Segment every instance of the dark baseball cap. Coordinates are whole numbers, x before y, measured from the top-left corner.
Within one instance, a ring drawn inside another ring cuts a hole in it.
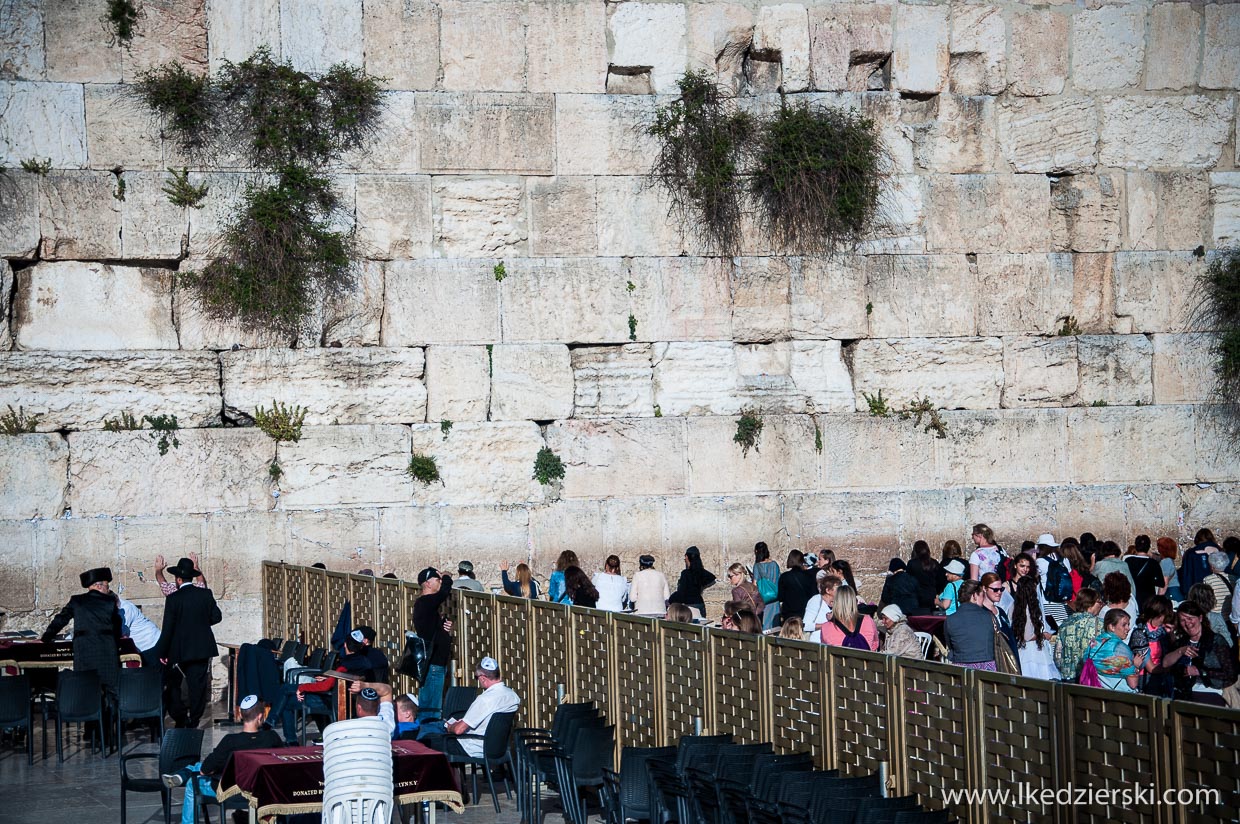
[[[418,584],[422,584],[433,578],[441,578],[440,573],[434,567],[427,567],[418,573],[417,580]]]

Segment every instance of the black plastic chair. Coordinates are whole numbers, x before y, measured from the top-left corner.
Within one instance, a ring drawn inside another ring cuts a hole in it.
[[[483,740],[483,754],[480,758],[464,755],[448,754],[447,759],[450,764],[465,766],[471,767],[473,797],[474,803],[478,803],[478,767],[483,769],[493,801],[496,813],[501,812],[494,784],[494,769],[505,767],[510,773],[512,761],[509,752],[509,745],[516,716],[515,712],[495,713],[490,717],[484,735],[460,735],[457,739],[466,739]],[[506,774],[504,784],[506,798],[511,798],[511,793]]]
[[[444,700],[441,716],[445,719],[451,718],[460,719],[477,697],[479,692],[476,688],[465,686],[454,686],[448,688]]]
[[[121,748],[123,744],[123,722],[128,719],[153,719],[156,725],[152,727],[152,741],[157,740],[154,729],[158,729],[158,740],[162,740],[164,732],[163,724],[164,714],[162,690],[162,674],[157,667],[142,667],[140,668],[122,668],[119,674],[116,719],[117,747]]]
[[[33,723],[30,679],[25,674],[20,675],[0,677],[0,728],[9,728],[15,731],[19,729],[25,729],[28,764],[33,764]]]
[[[239,794],[222,801],[215,795],[210,796],[200,791],[195,793],[195,802],[194,821],[198,823],[200,812],[202,821],[206,824],[211,824],[209,809],[213,802],[217,809],[219,824],[223,824],[226,820],[225,813],[230,810],[237,811],[249,809],[249,802],[244,796]],[[210,783],[212,778],[205,776],[196,776],[193,780]]]
[[[171,824],[171,790],[163,783],[161,775],[173,773],[200,761],[204,730],[183,728],[166,730],[158,753],[134,753],[121,755],[121,824],[126,824],[127,804],[127,792],[145,793],[160,792],[163,807],[165,824]],[[140,776],[130,775],[131,762],[151,760],[157,762],[154,776],[144,775]]]
[[[948,824],[952,820],[946,811],[901,810],[896,812],[892,820],[893,824]]]
[[[599,788],[604,782],[603,770],[612,768],[615,737],[615,726],[611,725],[598,729],[587,729],[579,731],[573,752],[558,750],[551,752],[555,768],[556,782],[565,816],[571,824],[587,824],[588,810],[580,791],[585,788]]]
[[[71,670],[62,670],[58,676],[56,706],[56,746],[58,761],[63,763],[63,725],[71,723],[87,724],[93,721],[95,725],[91,730],[91,752],[97,736],[102,757],[108,756],[107,746],[104,734],[104,701],[99,675],[94,672],[75,672]]]
[[[628,820],[642,820],[649,819],[651,815],[651,803],[648,762],[652,760],[659,760],[670,763],[674,761],[678,748],[669,746],[649,748],[625,747],[621,753],[620,768],[617,776],[618,784],[615,801],[618,820],[621,824]]]

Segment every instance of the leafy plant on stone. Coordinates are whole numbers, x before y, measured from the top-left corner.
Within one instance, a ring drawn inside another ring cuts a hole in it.
[[[185,167],[178,171],[169,167],[168,171],[172,176],[172,180],[165,184],[162,190],[173,205],[183,208],[198,208],[210,190],[207,184],[194,185],[189,182],[188,171]]]
[[[406,472],[413,479],[427,485],[434,482],[442,482],[435,458],[431,456],[414,453]]]
[[[128,44],[133,38],[135,26],[139,16],[139,10],[131,0],[107,0],[105,19],[112,30],[116,43]]]
[[[822,453],[824,444],[821,429],[816,418],[812,418],[814,429],[814,443],[815,451],[820,454]]]
[[[118,166],[112,170],[113,174],[117,176],[117,183],[116,188],[113,193],[113,197],[117,200],[123,202],[126,198],[127,185],[123,175],[124,169]]]
[[[269,465],[268,470],[270,480],[274,483],[278,483],[284,473],[277,459],[273,459]]]
[[[239,64],[227,62],[214,78],[194,73],[174,62],[140,75],[135,94],[162,118],[166,134],[190,157],[232,152],[266,175],[252,182],[225,222],[217,245],[207,252],[208,263],[198,271],[183,273],[181,283],[195,293],[210,319],[238,321],[247,330],[283,338],[295,336],[323,303],[343,296],[354,287],[357,252],[353,231],[339,228],[350,221],[337,192],[325,171],[345,153],[362,146],[377,128],[383,105],[379,79],[343,63],[314,76],[274,59],[264,47]],[[173,181],[172,188],[188,204],[193,193]]]
[[[39,414],[27,414],[20,405],[16,411],[12,406],[8,404],[6,413],[0,415],[0,434],[12,436],[24,434],[34,433],[43,416]]]
[[[542,485],[548,485],[565,477],[565,467],[561,459],[548,447],[542,447],[537,454],[534,465],[533,477]]]
[[[868,407],[869,415],[877,417],[886,417],[890,415],[891,410],[880,388],[877,393],[872,395],[863,391],[862,396]]]
[[[453,426],[453,421],[444,418],[440,423],[440,427],[443,439],[446,440]]]
[[[926,422],[922,430],[928,433],[933,432],[938,439],[945,439],[947,435],[947,428],[939,413],[939,409],[927,398],[923,398],[912,402],[899,413],[901,419],[913,419],[914,427],[922,427],[923,417]]]
[[[303,423],[308,410],[300,406],[290,406],[273,400],[270,408],[256,407],[254,413],[255,425],[263,432],[277,442],[298,442],[301,436]]]
[[[1089,405],[1095,408],[1100,408],[1109,406],[1109,403],[1105,400],[1095,400]]]
[[[749,450],[759,451],[758,443],[763,427],[763,418],[754,410],[742,410],[733,439],[733,441],[741,445],[743,457],[747,457]]]
[[[630,341],[637,341],[637,336],[636,331],[638,323],[636,317],[631,313],[628,318],[629,338]]]
[[[150,438],[155,441],[160,455],[163,456],[167,454],[170,448],[179,448],[179,440],[177,434],[180,428],[175,415],[161,415],[149,416],[143,416],[143,420],[151,427]]]
[[[507,275],[505,265],[502,261],[493,266],[493,273],[494,277],[497,282],[502,282]]]
[[[1082,333],[1081,329],[1075,317],[1070,314],[1062,319],[1062,324],[1057,333],[1058,336],[1077,336]]]
[[[21,167],[24,171],[40,175],[45,176],[51,171],[52,165],[51,159],[47,158],[41,161],[36,158],[30,158],[21,161]]]
[[[123,410],[117,418],[104,419],[103,427],[104,431],[113,432],[142,430],[144,426],[143,420],[135,416],[127,410]]]
[[[1218,250],[1210,260],[1199,277],[1195,289],[1195,305],[1191,314],[1194,328],[1208,331],[1215,378],[1211,401],[1224,414],[1218,419],[1224,424],[1231,442],[1240,441],[1240,246]]]

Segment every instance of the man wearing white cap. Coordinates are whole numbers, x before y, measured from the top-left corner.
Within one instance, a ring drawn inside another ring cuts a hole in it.
[[[256,695],[248,695],[239,704],[243,731],[226,735],[209,755],[199,764],[192,765],[178,772],[162,776],[163,783],[170,788],[185,785],[185,794],[181,812],[181,824],[194,824],[195,797],[199,794],[214,798],[219,778],[233,752],[260,749],[279,749],[284,747],[284,742],[274,730],[263,728],[264,708]]]
[[[490,720],[495,713],[517,712],[521,702],[519,696],[502,681],[497,660],[486,656],[480,662],[474,674],[483,691],[471,704],[461,719],[447,719],[442,722],[424,723],[419,739],[433,748],[448,754],[469,756],[477,758],[483,756],[483,738]]]

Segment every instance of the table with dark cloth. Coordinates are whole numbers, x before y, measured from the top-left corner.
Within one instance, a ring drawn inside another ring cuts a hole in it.
[[[222,775],[217,795],[221,801],[241,794],[260,817],[321,811],[324,778],[322,745],[273,749],[238,751],[229,760]],[[395,802],[402,805],[424,802],[443,802],[455,812],[463,812],[462,797],[456,773],[449,764],[445,755],[415,741],[393,741],[392,746],[395,778]]]
[[[920,615],[918,616],[907,616],[907,624],[916,632],[924,632],[929,633],[941,641],[946,642],[944,627],[946,616],[942,615]]]
[[[71,668],[73,664],[73,642],[69,640],[46,643],[39,641],[0,641],[0,660],[14,662],[21,668]],[[141,660],[139,652],[131,638],[123,638],[120,643],[119,650],[122,663]]]

